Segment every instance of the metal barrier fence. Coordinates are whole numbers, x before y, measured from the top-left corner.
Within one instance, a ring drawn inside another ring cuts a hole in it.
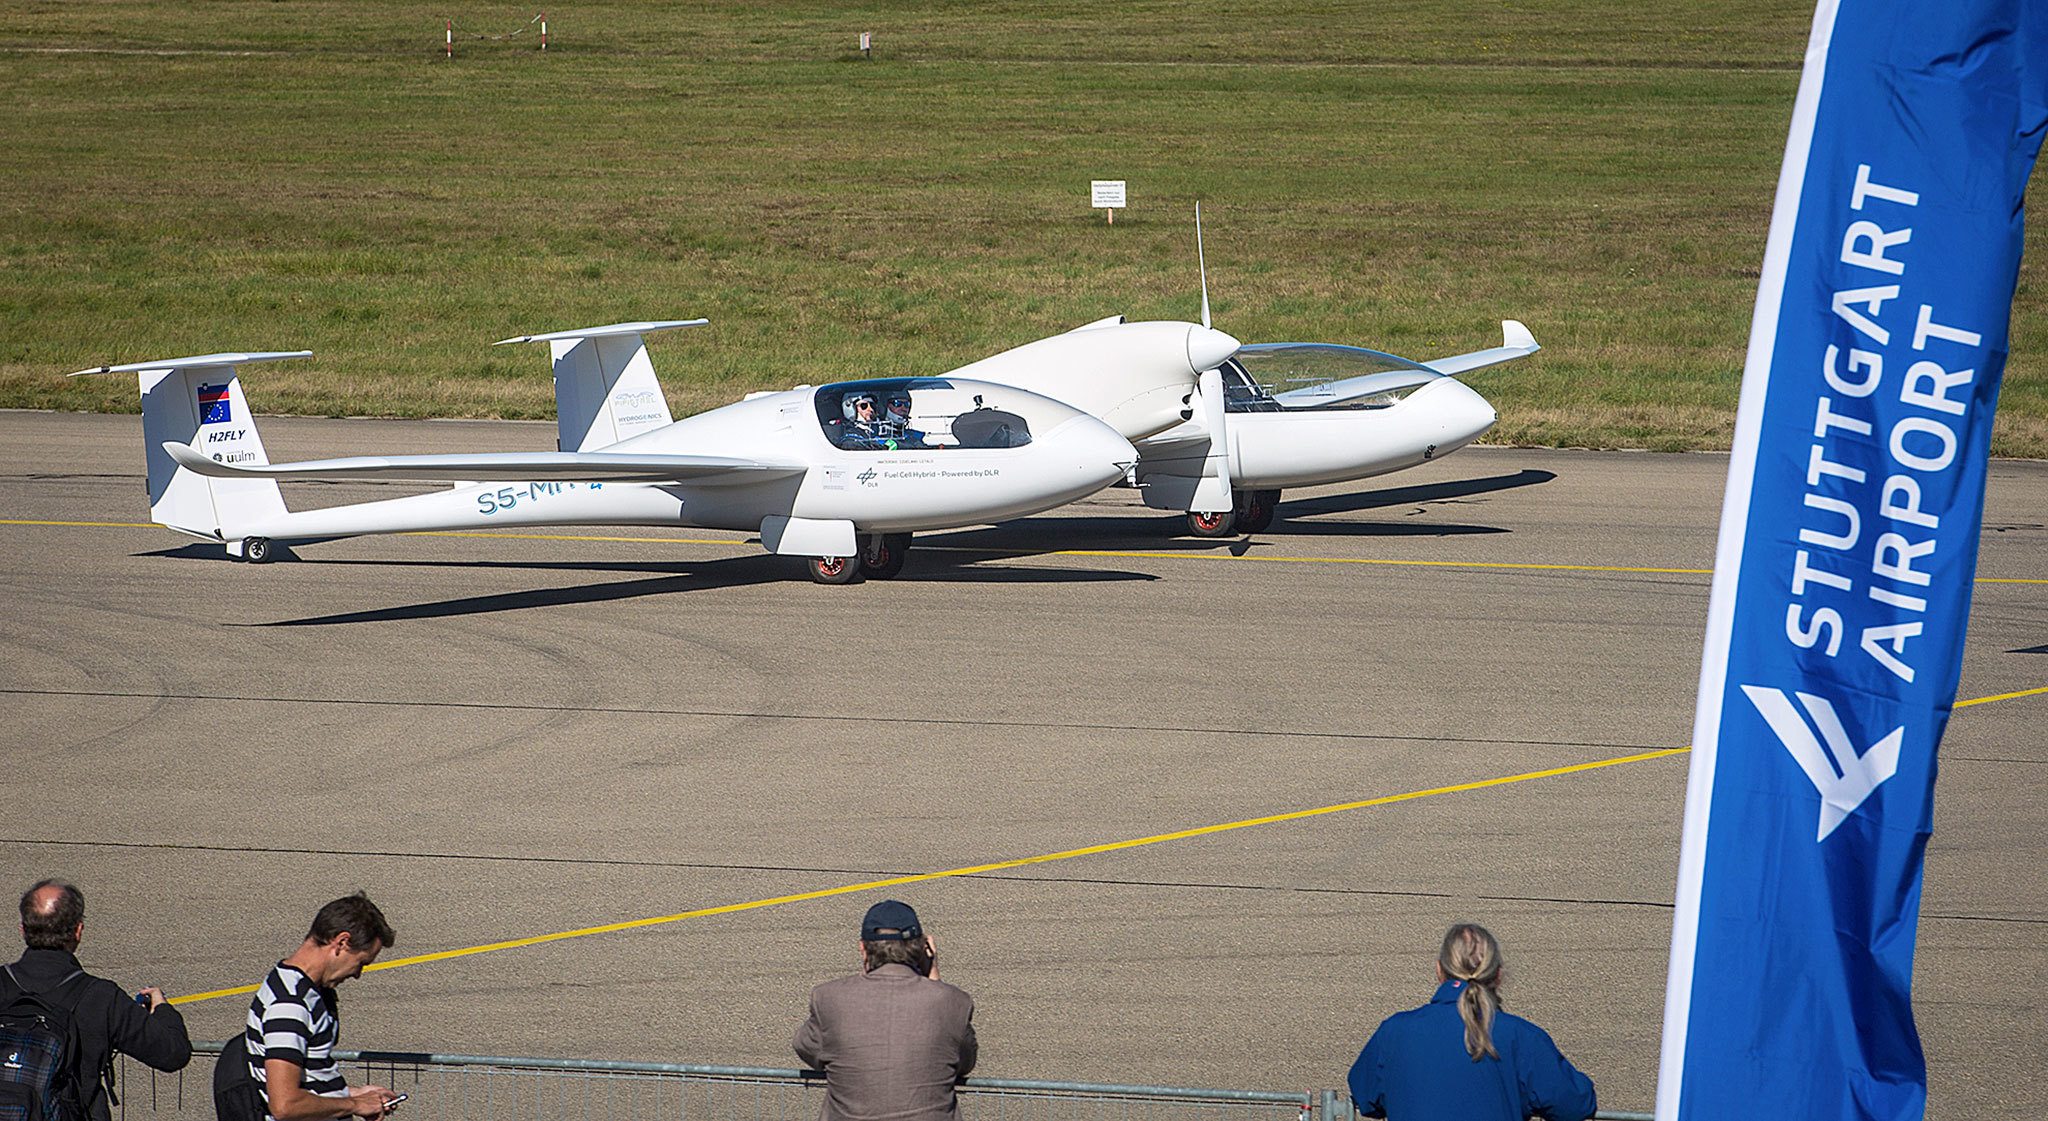
[[[825,1082],[822,1073],[790,1069],[340,1050],[337,1055],[351,1084],[374,1083],[413,1095],[400,1115],[426,1121],[810,1121],[817,1116]],[[976,1077],[961,1086],[962,1113],[973,1121],[1352,1121],[1350,1101],[1341,1091],[1292,1092],[1098,1084]],[[163,1075],[124,1058],[120,1067],[118,1121],[212,1121],[211,1072],[221,1044],[201,1042],[192,1065],[179,1074]],[[1601,1111],[1600,1121],[1650,1121],[1650,1114]]]

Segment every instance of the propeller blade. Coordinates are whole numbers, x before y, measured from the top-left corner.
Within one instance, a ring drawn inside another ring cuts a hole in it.
[[[1200,205],[1199,200],[1195,205],[1195,219],[1198,253],[1198,268],[1200,272],[1202,297],[1201,310],[1201,325],[1206,328],[1212,326],[1209,297],[1206,279],[1206,266],[1202,239]]]

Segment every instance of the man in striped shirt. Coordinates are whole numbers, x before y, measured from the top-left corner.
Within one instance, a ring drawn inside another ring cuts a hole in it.
[[[379,1086],[348,1087],[333,1056],[338,1040],[338,1011],[333,987],[356,976],[396,938],[381,912],[362,892],[329,903],[318,912],[302,945],[269,973],[251,1001],[244,1038],[252,1077],[262,1086],[269,1121],[318,1121],[348,1117],[380,1118],[393,1111],[395,1093]]]

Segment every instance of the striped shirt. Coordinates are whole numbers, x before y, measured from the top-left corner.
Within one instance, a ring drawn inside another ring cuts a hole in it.
[[[338,1015],[328,992],[318,988],[301,970],[280,962],[258,988],[247,1015],[244,1042],[249,1055],[251,1075],[260,1084],[266,1083],[264,1064],[270,1058],[297,1064],[302,1070],[300,1086],[315,1095],[347,1096],[347,1085],[332,1055],[338,1041]]]

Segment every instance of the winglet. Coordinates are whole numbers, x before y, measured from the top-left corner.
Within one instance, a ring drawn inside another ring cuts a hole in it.
[[[1517,320],[1502,320],[1503,346],[1430,361],[1422,365],[1443,375],[1457,375],[1531,355],[1542,349],[1527,326]]]

